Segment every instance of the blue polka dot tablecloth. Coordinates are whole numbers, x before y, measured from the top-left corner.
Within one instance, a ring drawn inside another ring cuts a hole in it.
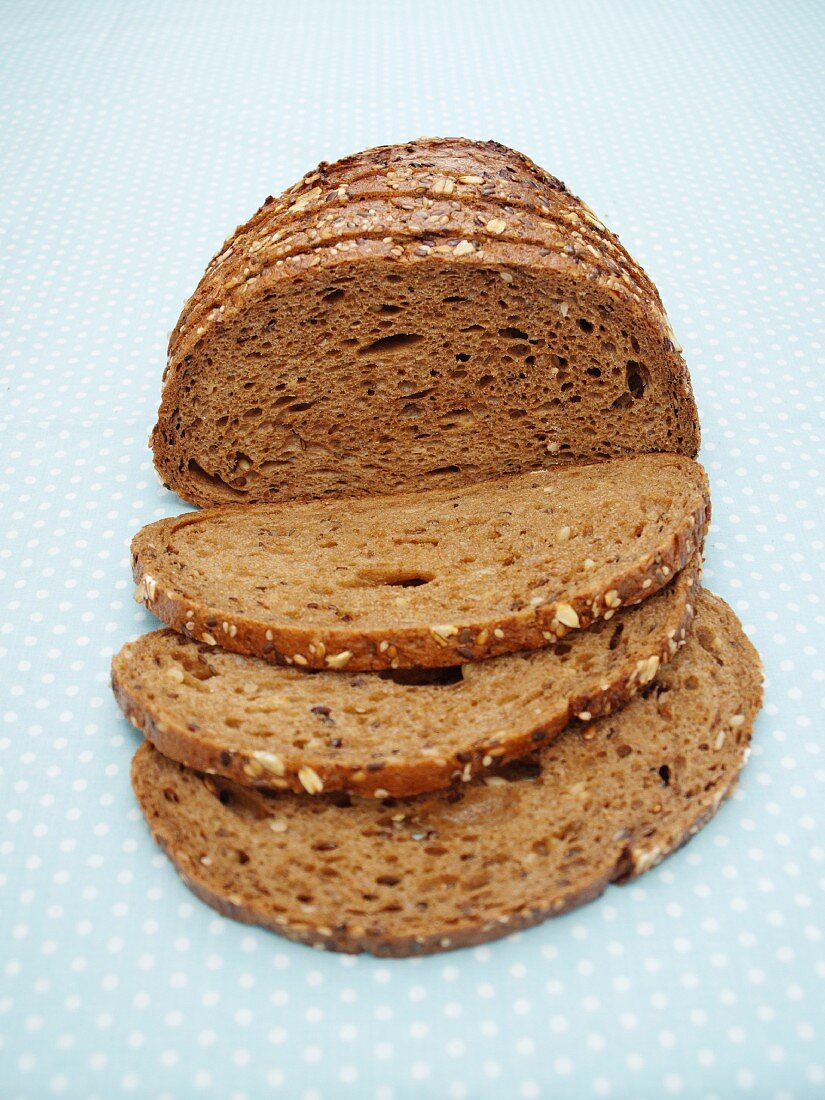
[[[825,778],[823,605],[822,114],[823,7],[817,3],[507,2],[178,2],[158,0],[0,2],[0,520],[0,1097],[4,1100],[257,1100],[264,1095],[299,1100],[582,1100],[586,1099],[809,1100],[825,1097]],[[660,868],[579,911],[489,946],[408,962],[323,954],[220,918],[189,894],[151,841],[129,789],[129,762],[139,738],[119,714],[108,688],[110,655],[154,622],[132,602],[127,543],[139,526],[182,507],[156,480],[146,445],[159,397],[167,334],[212,253],[238,222],[321,159],[425,133],[491,137],[521,149],[567,181],[621,236],[659,285],[695,380],[714,506],[705,580],[735,607],[766,661],[766,700],[741,788],[706,830]]]

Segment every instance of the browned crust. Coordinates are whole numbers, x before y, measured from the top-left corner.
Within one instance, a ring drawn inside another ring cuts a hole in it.
[[[581,629],[618,607],[636,604],[654,594],[682,570],[704,541],[710,517],[709,488],[705,477],[701,502],[676,528],[655,553],[647,554],[631,567],[613,575],[600,591],[589,590],[490,621],[458,619],[449,625],[456,631],[448,636],[420,626],[384,630],[342,627],[302,628],[233,614],[227,609],[201,605],[163,582],[164,557],[153,552],[149,533],[162,536],[165,529],[203,521],[213,515],[235,512],[233,506],[214,508],[156,522],[138,532],[132,543],[132,571],[137,586],[134,597],[169,627],[200,641],[219,643],[224,649],[281,664],[293,664],[297,654],[303,667],[322,668],[335,667],[333,656],[349,653],[344,666],[351,671],[420,667],[447,667],[545,646],[569,632],[556,616],[562,601],[574,609]],[[604,596],[613,590],[618,594],[608,606]],[[253,508],[272,507],[265,505],[248,505],[246,515]]]
[[[569,213],[554,219],[517,200],[477,203],[471,206],[456,199],[433,199],[417,191],[389,192],[371,192],[334,205],[330,204],[312,216],[297,217],[269,237],[266,251],[259,250],[249,257],[244,265],[244,278],[256,274],[279,259],[305,251],[320,244],[360,238],[394,236],[412,236],[424,242],[439,238],[497,240],[504,243],[531,244],[536,247],[578,256],[601,273],[604,267],[625,283],[631,296],[650,294],[619,248],[609,239],[587,229],[586,223],[577,218],[579,228],[570,227],[575,214]],[[193,316],[188,324],[200,319]]]
[[[282,225],[308,211],[317,211],[336,203],[345,204],[348,196],[337,193],[342,189],[359,193],[426,193],[455,195],[471,207],[476,200],[513,201],[551,217],[559,212],[574,211],[585,216],[572,224],[595,229],[603,240],[610,238],[644,282],[649,293],[658,299],[655,287],[630,254],[581,199],[571,193],[564,184],[523,154],[495,142],[477,142],[466,139],[423,138],[403,145],[387,146],[358,153],[332,164],[323,163],[276,199],[270,196],[249,221],[240,226],[208,265],[208,272],[215,268],[229,245],[246,236],[263,221],[277,218]]]
[[[402,169],[373,170],[350,177],[332,173],[313,189],[313,196],[287,193],[278,200],[270,199],[236,233],[212,260],[197,290],[186,304],[170,340],[170,358],[182,353],[182,337],[195,331],[227,288],[255,273],[281,253],[292,231],[309,228],[331,215],[346,215],[352,203],[412,199],[422,203],[445,200],[470,214],[482,204],[530,212],[545,228],[565,233],[570,249],[592,250],[602,269],[623,277],[640,299],[650,299],[663,312],[662,302],[653,283],[615,235],[609,231],[584,202],[567,192],[544,194],[535,181],[510,177],[508,162],[500,158],[496,163],[481,166],[451,157],[433,171],[417,162]],[[449,181],[449,197],[444,200],[444,184]],[[467,169],[480,175],[467,175]]]
[[[604,686],[571,697],[558,712],[520,731],[501,731],[494,744],[478,742],[469,728],[466,747],[445,759],[421,757],[415,764],[409,762],[364,760],[360,767],[338,765],[308,748],[297,754],[279,746],[278,753],[283,762],[284,774],[279,778],[255,774],[263,769],[246,753],[207,743],[181,725],[155,719],[144,697],[131,691],[119,673],[119,653],[112,662],[112,687],[119,706],[128,720],[168,757],[201,772],[220,775],[243,785],[267,789],[287,789],[300,793],[306,791],[298,775],[302,767],[309,766],[321,781],[323,792],[342,790],[368,798],[407,797],[444,788],[457,781],[466,781],[536,750],[537,744],[547,744],[583,712],[593,720],[619,710],[644,684],[640,663],[631,658]],[[683,587],[684,597],[676,623],[667,622],[664,634],[652,641],[647,655],[657,657],[659,668],[669,662],[683,644],[692,624],[702,556],[697,552],[674,583]]]
[[[355,196],[451,194],[470,209],[477,200],[517,204],[566,225],[572,238],[584,233],[613,253],[636,284],[662,308],[657,290],[644,271],[617,238],[581,199],[569,192],[564,184],[520,153],[494,142],[426,138],[398,146],[389,146],[352,155],[333,164],[323,163],[276,199],[270,196],[248,221],[238,227],[212,259],[199,286],[186,304],[170,340],[170,357],[179,350],[178,339],[187,330],[191,332],[204,308],[221,296],[222,284],[250,264],[256,268],[268,253],[260,254],[260,242],[269,243],[269,234],[303,218],[336,207],[342,210]],[[212,278],[220,270],[220,280]]]

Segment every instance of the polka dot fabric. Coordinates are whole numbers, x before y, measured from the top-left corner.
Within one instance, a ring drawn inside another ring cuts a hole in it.
[[[11,1100],[157,1098],[357,1100],[644,1097],[804,1100],[825,1095],[823,612],[821,258],[825,253],[821,196],[822,9],[812,4],[474,3],[236,4],[42,0],[38,5],[6,5],[0,30],[0,256],[5,302],[1,317],[0,739],[0,1093]],[[127,772],[137,736],[119,715],[107,687],[110,654],[154,622],[131,601],[127,542],[138,526],[181,507],[156,481],[145,444],[159,398],[166,335],[211,254],[239,220],[322,158],[426,132],[492,137],[522,149],[563,178],[617,231],[658,283],[693,373],[715,506],[705,578],[734,605],[766,661],[767,691],[751,761],[736,796],[688,847],[644,878],[569,916],[487,947],[406,963],[320,954],[219,918],[189,895],[151,841],[132,799]]]

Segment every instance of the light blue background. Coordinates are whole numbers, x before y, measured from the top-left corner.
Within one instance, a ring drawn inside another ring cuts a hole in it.
[[[53,2],[0,4],[0,213],[2,428],[0,834],[0,1096],[250,1100],[270,1094],[296,1100],[585,1097],[807,1100],[825,1096],[825,1031],[822,500],[822,6],[817,4],[430,2],[406,3]],[[145,443],[158,402],[166,336],[210,255],[239,220],[323,158],[427,132],[492,137],[522,149],[563,178],[618,232],[659,284],[694,377],[715,504],[705,580],[735,606],[766,661],[768,695],[740,792],[697,839],[658,870],[579,912],[485,948],[405,963],[324,955],[223,920],[191,898],[150,840],[131,795],[127,768],[138,738],[119,716],[107,687],[110,654],[152,622],[131,600],[127,542],[138,526],[181,507],[154,477]]]

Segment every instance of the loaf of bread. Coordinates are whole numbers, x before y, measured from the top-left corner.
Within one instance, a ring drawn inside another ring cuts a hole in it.
[[[549,644],[568,632],[648,597],[669,581],[702,545],[709,512],[707,476],[696,461],[673,454],[630,456],[596,464],[541,470],[456,489],[348,501],[345,507],[329,501],[209,509],[149,524],[131,543],[137,598],[171,627],[208,644],[286,664],[339,670],[449,666]]]
[[[481,943],[564,912],[648,870],[702,827],[737,783],[762,695],[760,661],[729,606],[700,587],[702,552],[710,515],[709,481],[698,462],[699,424],[688,372],[656,287],[615,235],[564,184],[522,154],[494,142],[425,138],[324,163],[240,225],[213,258],[170,337],[160,410],[150,443],[164,485],[203,510],[146,525],[131,542],[135,596],[167,626],[124,646],[112,661],[112,688],[125,715],[146,737],[131,766],[134,789],[150,830],[191,890],[220,912],[320,948],[392,956],[418,955]]]
[[[746,758],[751,728],[761,700],[761,663],[731,610],[717,597],[701,593],[693,632],[674,660],[619,713],[568,730],[534,756],[507,765],[498,773],[441,793],[376,802],[341,794],[310,797],[289,792],[266,793],[199,773],[165,758],[148,741],[136,752],[132,772],[134,788],[152,833],[193,892],[227,916],[264,926],[297,941],[336,950],[396,956],[427,953],[491,940],[597,897],[609,883],[625,881],[648,870],[697,831],[732,790]]]
[[[279,199],[270,199],[216,254],[172,334],[162,400],[152,440],[156,467],[165,484],[196,505],[369,495],[461,485],[556,464],[628,453],[668,451],[695,456],[700,438],[688,373],[656,289],[637,263],[588,207],[529,159],[500,145],[453,139],[423,139],[406,145],[369,151],[317,169]]]
[[[692,619],[700,564],[698,554],[671,584],[637,607],[620,610],[611,621],[600,620],[588,630],[575,632],[553,646],[434,672],[401,670],[382,673],[316,672],[278,666],[199,643],[170,630],[152,632],[123,647],[111,665],[113,688],[124,714],[166,755],[200,771],[222,775],[246,785],[317,793],[343,789],[366,797],[406,796],[442,788],[535,750],[550,741],[574,718],[590,720],[615,710],[653,679],[657,672],[683,646]]]

